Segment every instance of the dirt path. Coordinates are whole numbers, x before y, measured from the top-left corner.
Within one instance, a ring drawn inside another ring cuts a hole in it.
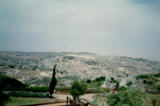
[[[72,96],[68,94],[55,94],[54,97],[61,100],[66,100],[67,96],[71,98],[72,98]],[[90,103],[92,100],[92,96],[93,98],[94,94],[86,94],[80,97],[81,98],[88,100]]]
[[[37,105],[40,106],[65,106],[66,105],[66,101],[65,103],[57,103],[53,104],[41,105]]]
[[[54,94],[54,97],[61,100],[66,101],[67,96],[71,98],[72,98],[72,96],[68,94]],[[92,96],[93,98],[94,94],[86,94],[80,97],[84,99],[85,99],[90,102],[92,101]],[[41,105],[42,106],[63,106],[67,104],[65,103],[55,103],[57,104],[53,104]]]

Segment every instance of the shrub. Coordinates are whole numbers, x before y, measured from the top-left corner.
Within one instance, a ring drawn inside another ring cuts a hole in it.
[[[160,91],[160,85],[157,85],[157,89],[159,93]]]
[[[19,81],[14,78],[11,78],[3,74],[0,74],[0,88],[3,88],[3,90],[18,90],[22,88],[25,88],[26,86],[26,85]]]
[[[127,82],[126,84],[128,87],[132,85],[134,83],[131,81]]]
[[[156,74],[154,74],[154,76],[160,78],[160,73]],[[159,71],[160,71],[160,70],[159,69]]]
[[[118,91],[123,91],[128,89],[124,86],[120,86],[122,87],[119,87]]]
[[[110,88],[106,88],[106,92],[110,92],[111,91]]]
[[[89,79],[85,82],[90,83],[91,83],[91,80]]]
[[[103,76],[98,77],[100,78],[96,78],[97,83],[99,81],[105,81],[105,77]]]
[[[9,93],[9,95],[19,97],[39,97],[43,98],[47,97],[47,94],[38,92],[34,92],[22,91],[13,91]]]
[[[102,85],[104,81],[93,82],[93,80],[91,83],[87,83],[89,89],[90,88],[98,88]]]
[[[10,99],[9,95],[5,94],[4,92],[0,90],[0,106],[4,106],[4,103],[8,102]]]
[[[49,88],[47,87],[27,87],[21,90],[36,92],[48,92]]]
[[[146,79],[150,77],[147,75],[139,75],[135,77],[137,78],[135,79]]]
[[[110,80],[111,83],[116,83],[118,81],[113,78],[115,77],[111,77]]]
[[[148,81],[144,79],[143,82],[145,84],[149,83],[148,82]]]
[[[143,106],[145,103],[145,93],[141,92],[139,89],[135,89],[131,88],[133,89],[128,89],[119,91],[118,93],[109,95],[107,99],[108,99],[107,101],[110,106],[124,106],[122,105],[129,106]]]
[[[83,83],[81,83],[78,81],[74,81],[72,85],[71,90],[70,92],[74,99],[75,100],[79,99],[79,96],[83,95],[87,90],[87,85]]]

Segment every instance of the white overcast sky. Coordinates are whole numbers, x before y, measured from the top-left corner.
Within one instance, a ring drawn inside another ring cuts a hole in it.
[[[160,60],[160,0],[0,0],[0,51],[61,51],[84,52],[92,52],[105,55],[118,55],[136,57],[140,57],[147,58],[155,60]]]

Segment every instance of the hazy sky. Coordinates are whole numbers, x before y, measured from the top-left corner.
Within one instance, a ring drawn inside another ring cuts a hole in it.
[[[0,0],[0,51],[66,51],[81,52],[92,52],[105,55],[119,55],[135,57],[142,57],[151,59],[156,60],[160,60],[160,0]]]

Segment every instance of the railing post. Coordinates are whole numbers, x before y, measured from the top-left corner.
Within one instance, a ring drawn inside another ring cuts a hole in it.
[[[68,95],[67,98],[67,106],[68,106],[68,101],[69,103],[68,99]]]

